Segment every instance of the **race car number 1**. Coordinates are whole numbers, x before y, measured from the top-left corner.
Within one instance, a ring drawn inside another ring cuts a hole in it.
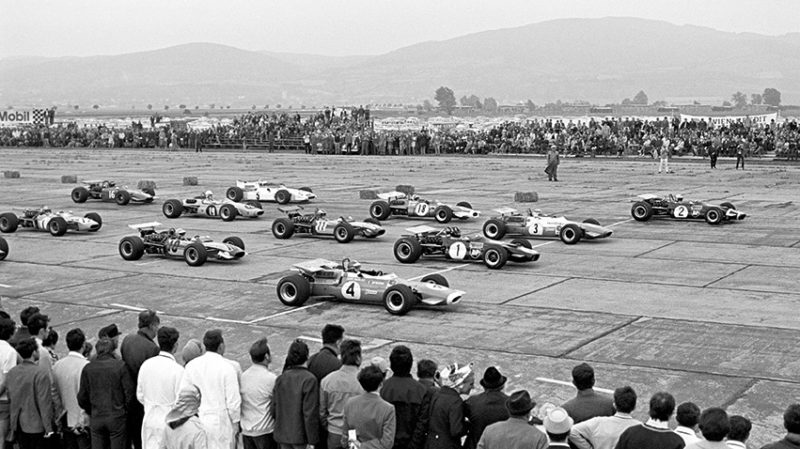
[[[466,245],[462,242],[453,242],[448,249],[448,254],[450,258],[460,260],[465,258],[467,251]]]
[[[361,296],[361,289],[359,284],[353,281],[345,283],[342,287],[341,291],[342,295],[345,299],[359,299]]]
[[[421,216],[426,216],[428,213],[430,208],[428,204],[426,203],[418,203],[415,207],[414,211],[416,215]]]
[[[674,209],[673,214],[675,218],[684,218],[688,217],[689,213],[689,212],[687,207],[683,205],[679,205]]]

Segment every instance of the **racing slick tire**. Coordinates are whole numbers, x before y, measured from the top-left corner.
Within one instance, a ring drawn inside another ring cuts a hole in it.
[[[16,231],[18,227],[19,221],[17,216],[13,213],[4,213],[0,215],[0,232],[7,233],[12,233]]]
[[[89,196],[89,192],[86,188],[82,187],[77,187],[72,190],[71,195],[73,202],[78,203],[83,203],[87,200]]]
[[[153,188],[149,188],[143,188],[142,191],[143,192],[150,195],[154,197],[155,195],[155,191]],[[151,202],[152,201],[152,197],[151,199],[147,200],[147,202]]]
[[[229,187],[226,192],[226,197],[230,200],[237,202],[241,202],[244,197],[244,193],[242,189],[238,187]]]
[[[164,202],[162,206],[162,211],[167,218],[176,218],[180,217],[183,212],[183,208],[182,204],[179,200],[171,199]]]
[[[391,209],[388,202],[380,200],[372,203],[369,210],[371,217],[380,220],[386,220],[391,214]]]
[[[275,220],[272,225],[272,232],[275,238],[282,239],[287,239],[291,237],[294,233],[294,223],[290,219],[281,217]]]
[[[506,233],[506,228],[505,224],[502,220],[494,219],[489,219],[484,223],[483,228],[483,233],[487,238],[495,240],[499,240],[503,238]]]
[[[393,315],[404,315],[411,310],[416,302],[416,298],[414,292],[409,286],[402,284],[398,284],[388,288],[383,295],[383,300],[384,306],[389,313]]]
[[[373,224],[379,226],[381,225],[380,221],[374,218],[370,217],[364,220],[365,223],[368,223]]]
[[[473,209],[472,205],[468,202],[464,201],[457,203],[457,206]]]
[[[8,254],[9,250],[9,247],[7,241],[1,237],[0,238],[0,260],[1,260],[5,259]]]
[[[248,201],[244,204],[250,205],[252,207],[259,209],[263,209],[263,207],[259,201],[251,200],[252,201]]]
[[[121,190],[116,193],[114,199],[117,204],[122,206],[127,205],[130,201],[131,197],[130,193],[124,190]]]
[[[238,214],[238,212],[234,205],[229,204],[225,204],[221,206],[219,211],[220,217],[224,221],[233,221]]]
[[[47,229],[51,235],[56,236],[62,236],[66,233],[67,229],[67,222],[63,217],[57,216],[52,218],[51,218],[47,225]]]
[[[434,217],[436,221],[443,224],[452,221],[453,213],[451,208],[445,205],[441,205],[436,208],[434,212]]]
[[[724,202],[719,205],[723,208],[726,208],[736,210],[735,206],[732,203],[728,202]]]
[[[449,283],[443,275],[437,274],[430,274],[423,277],[419,282],[426,282],[438,285],[445,287],[449,287]]]
[[[312,189],[309,187],[307,187],[303,186],[305,187],[300,187],[298,190],[304,191],[309,193],[313,193]]]
[[[589,218],[583,221],[583,223],[598,225],[600,225],[599,221],[593,218]]]
[[[236,246],[241,249],[245,251],[245,245],[242,239],[236,236],[232,236],[224,239],[223,239],[222,243],[225,244],[230,244]]]
[[[417,261],[422,254],[423,248],[417,239],[404,237],[397,240],[394,245],[393,252],[396,259],[402,263],[413,263]]]
[[[102,226],[103,222],[101,217],[98,213],[92,212],[85,214],[84,217],[85,218],[92,220],[98,223],[99,225],[97,229],[93,229],[88,232],[95,232],[99,231]]]
[[[534,256],[528,255],[509,254],[508,259],[513,262],[520,263],[524,263],[529,262],[533,260]],[[512,239],[511,243],[527,249],[532,249],[532,245],[530,241],[526,239]]]
[[[706,211],[705,218],[706,222],[711,225],[718,225],[723,221],[724,217],[724,213],[720,208],[716,207],[711,207]]]
[[[637,221],[648,221],[653,215],[653,208],[649,203],[645,202],[636,202],[631,209],[631,214],[633,218]]]
[[[578,243],[582,239],[583,232],[581,228],[574,224],[568,224],[561,228],[559,235],[560,239],[566,244],[570,245]]]
[[[291,274],[280,279],[277,285],[277,295],[280,301],[285,305],[295,307],[301,306],[310,298],[311,288],[308,280],[299,274]]]
[[[497,245],[489,245],[485,250],[483,256],[484,263],[488,268],[493,269],[499,269],[503,267],[508,260],[508,253],[506,249]]]
[[[333,231],[334,236],[338,243],[347,243],[353,240],[355,235],[355,231],[352,225],[345,221],[343,221],[336,225]]]
[[[275,199],[277,203],[282,204],[286,204],[290,202],[292,196],[290,192],[284,189],[280,189],[282,190],[278,190],[275,194]]]
[[[139,260],[144,254],[145,245],[142,239],[137,236],[128,236],[121,239],[118,248],[120,254],[123,259],[128,261]]]
[[[198,242],[192,242],[187,245],[183,252],[184,259],[188,265],[194,267],[203,265],[207,260],[207,251],[205,247],[202,243]]]

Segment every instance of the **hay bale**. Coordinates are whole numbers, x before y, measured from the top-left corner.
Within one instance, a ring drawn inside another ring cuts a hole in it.
[[[78,181],[77,176],[75,175],[62,175],[61,178],[61,183],[77,183]]]
[[[7,178],[20,178],[20,174],[19,171],[4,171],[4,177]]]
[[[516,192],[514,198],[514,202],[538,202],[538,194],[535,192]]]
[[[409,196],[414,194],[415,192],[415,187],[412,185],[397,185],[396,187],[396,191],[401,192]]]
[[[371,200],[378,199],[378,190],[374,189],[368,189],[364,190],[360,190],[359,193],[359,198],[362,199],[366,199]]]
[[[146,189],[150,189],[154,190],[156,189],[156,185],[155,181],[149,180],[139,180],[137,183],[137,187],[139,190]]]
[[[191,176],[187,177],[183,177],[183,185],[186,186],[194,186],[198,185],[198,181],[197,177]]]

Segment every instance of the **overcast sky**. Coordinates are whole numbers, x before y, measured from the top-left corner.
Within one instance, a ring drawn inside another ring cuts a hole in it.
[[[636,17],[662,20],[676,24],[700,25],[724,31],[777,35],[800,31],[800,0],[790,0],[436,0],[63,0],[0,0],[0,58],[11,56],[80,56],[126,53],[157,49],[190,42],[209,42],[234,46],[242,49],[330,55],[360,55],[379,54],[422,41],[447,39],[475,32],[518,26],[561,18],[594,18],[612,16]]]

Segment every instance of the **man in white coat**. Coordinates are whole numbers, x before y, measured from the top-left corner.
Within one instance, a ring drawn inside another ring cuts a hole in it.
[[[199,410],[199,418],[207,434],[209,449],[232,449],[235,445],[240,419],[241,398],[237,372],[231,363],[223,357],[225,346],[221,330],[210,330],[205,333],[203,340],[206,352],[186,365],[181,386],[181,391],[195,387],[200,392],[201,400]]]
[[[139,402],[143,405],[144,413],[141,436],[143,449],[160,449],[166,425],[165,418],[176,402],[184,369],[177,362],[174,355],[179,337],[177,329],[170,327],[160,327],[157,332],[157,338],[160,349],[159,354],[146,360],[139,370],[136,396]]]

